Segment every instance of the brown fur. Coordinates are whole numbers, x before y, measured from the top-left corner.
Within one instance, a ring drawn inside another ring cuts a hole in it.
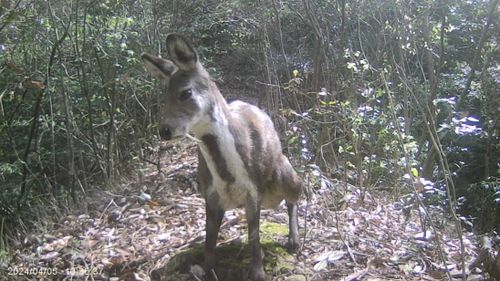
[[[245,207],[248,224],[249,240],[252,259],[249,276],[252,281],[263,281],[265,277],[263,268],[259,232],[260,206],[275,208],[281,201],[286,200],[289,217],[289,247],[295,250],[299,245],[297,209],[296,203],[302,192],[302,182],[287,159],[282,153],[278,135],[269,116],[255,106],[239,101],[227,104],[217,87],[198,60],[198,56],[191,45],[179,35],[168,35],[167,40],[167,48],[173,61],[166,60],[144,53],[142,58],[150,72],[158,78],[168,81],[169,85],[162,97],[161,112],[160,135],[167,139],[191,133],[200,140],[198,175],[201,192],[206,200],[206,214],[205,268],[209,277],[215,266],[215,249],[218,232],[225,210],[235,207]]]

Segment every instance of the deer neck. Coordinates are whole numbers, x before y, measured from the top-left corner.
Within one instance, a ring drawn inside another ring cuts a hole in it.
[[[219,181],[231,184],[238,180],[248,179],[248,173],[245,168],[242,158],[237,148],[237,137],[233,135],[234,129],[232,126],[237,126],[235,119],[236,117],[231,115],[228,104],[217,90],[215,93],[213,106],[201,123],[194,127],[192,131],[199,140],[199,147],[212,176]]]
[[[209,102],[211,105],[205,114],[201,121],[194,125],[191,131],[197,138],[201,138],[206,135],[212,135],[220,138],[230,134],[229,125],[230,114],[229,107],[227,103],[218,89],[212,82],[211,89],[209,89],[211,93],[212,97]]]

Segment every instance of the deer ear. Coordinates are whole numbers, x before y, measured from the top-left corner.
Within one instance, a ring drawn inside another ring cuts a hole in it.
[[[170,79],[170,78],[177,69],[177,68],[173,62],[147,53],[142,53],[141,58],[146,68],[152,75],[158,79],[166,80]]]
[[[190,43],[186,39],[179,35],[175,34],[168,34],[166,40],[167,49],[169,54],[176,66],[185,71],[193,70],[197,68],[198,57],[196,52]]]

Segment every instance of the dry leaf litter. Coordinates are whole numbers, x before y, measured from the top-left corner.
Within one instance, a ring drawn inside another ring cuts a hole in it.
[[[48,229],[41,229],[24,238],[23,244],[17,249],[9,265],[10,272],[0,279],[11,280],[189,280],[202,280],[203,269],[194,259],[180,260],[173,270],[166,269],[171,261],[182,253],[196,248],[203,249],[205,218],[204,201],[196,191],[196,150],[193,145],[183,143],[161,147],[161,173],[152,164],[138,180],[123,184],[113,192],[103,191],[92,195],[91,204],[79,213],[64,216]],[[438,238],[428,225],[427,232],[423,234],[417,207],[389,199],[389,195],[381,191],[365,192],[362,197],[360,188],[316,174],[315,180],[311,180],[314,173],[310,173],[307,180],[310,192],[310,200],[303,199],[299,205],[301,231],[304,243],[299,252],[291,255],[285,254],[285,267],[281,261],[279,268],[265,268],[270,280],[312,281],[327,280],[448,280],[446,269],[455,280],[463,280],[462,259],[467,267],[477,256],[477,247],[472,234],[468,233],[463,234],[464,252],[462,251],[455,227],[440,215],[433,216]],[[237,255],[229,258],[236,260],[245,252],[246,223],[243,210],[227,211],[221,229],[219,247],[230,244],[243,245]],[[287,219],[286,208],[281,206],[276,210],[262,210],[261,224],[268,222],[286,227]],[[466,280],[486,280],[478,268],[466,271]],[[286,233],[270,234],[280,248],[286,241]],[[442,263],[441,252],[446,262]]]

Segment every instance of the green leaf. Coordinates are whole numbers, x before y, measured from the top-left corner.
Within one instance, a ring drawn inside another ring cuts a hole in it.
[[[287,142],[288,146],[289,145],[296,143],[298,139],[298,136],[294,136],[290,138]]]
[[[414,177],[418,178],[419,177],[419,173],[417,169],[415,168],[411,168],[411,173]]]

